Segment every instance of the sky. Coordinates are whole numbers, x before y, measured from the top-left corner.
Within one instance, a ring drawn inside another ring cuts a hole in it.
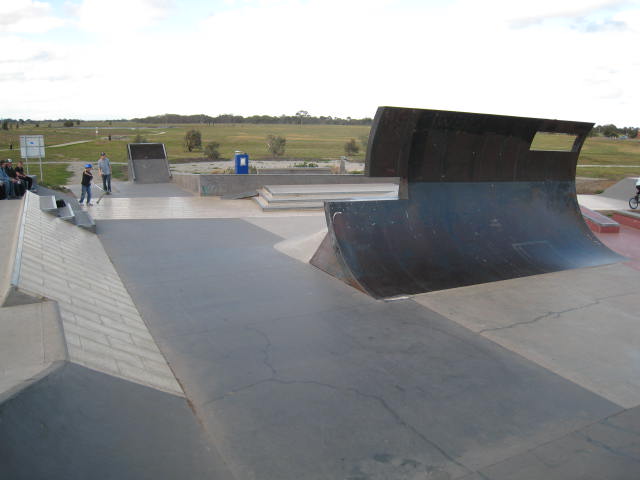
[[[302,109],[314,116],[373,117],[378,106],[395,106],[572,120],[640,127],[640,0],[206,0],[0,0],[0,118],[46,119],[69,118],[89,120],[130,118],[169,113],[185,114],[292,115]]]

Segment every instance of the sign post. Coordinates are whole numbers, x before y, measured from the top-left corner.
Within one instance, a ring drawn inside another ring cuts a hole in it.
[[[38,182],[39,184],[43,179],[42,158],[45,158],[45,152],[44,135],[24,135],[20,137],[20,143],[21,157],[27,160],[27,174],[29,174],[29,164],[28,159],[33,158],[39,158],[40,174]]]

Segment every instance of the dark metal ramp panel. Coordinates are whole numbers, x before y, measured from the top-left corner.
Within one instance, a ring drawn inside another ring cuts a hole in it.
[[[167,158],[165,145],[161,143],[139,143],[137,144],[128,144],[128,161],[131,180],[137,183],[166,183],[171,181],[171,175]]]
[[[592,125],[588,123],[388,107],[381,107],[375,118],[367,157],[366,174],[376,177],[401,176],[401,201],[326,202],[325,207],[329,234],[310,263],[376,297],[386,297],[451,288],[555,271],[617,262],[623,258],[605,247],[591,232],[582,219],[575,194],[575,169],[580,149]],[[564,133],[575,137],[569,151],[542,151],[529,148],[537,132]]]

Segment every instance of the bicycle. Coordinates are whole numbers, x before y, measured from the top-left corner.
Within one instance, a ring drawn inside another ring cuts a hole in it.
[[[639,201],[639,197],[640,195],[638,195],[631,197],[629,200],[629,205],[631,209],[635,209],[638,207]]]

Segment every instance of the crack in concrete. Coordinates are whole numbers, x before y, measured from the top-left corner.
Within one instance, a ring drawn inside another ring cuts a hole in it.
[[[373,400],[379,404],[394,420],[398,425],[410,431],[425,443],[430,446],[438,452],[448,461],[462,468],[471,474],[471,470],[457,460],[442,447],[404,420],[382,397],[362,392],[356,388],[350,387],[343,388],[333,385],[311,380],[286,380],[277,378],[278,374],[277,369],[272,365],[270,357],[270,350],[273,345],[268,335],[264,332],[254,327],[246,326],[247,330],[252,330],[260,334],[265,339],[265,345],[262,351],[264,355],[263,362],[271,371],[271,377],[237,388],[230,392],[205,402],[204,405],[215,403],[237,393],[251,389],[259,385],[267,383],[275,383],[283,385],[314,385],[334,390],[342,393],[347,392],[351,392],[361,397]]]
[[[627,452],[622,451],[603,442],[594,439],[587,434],[577,430],[576,435],[581,437],[591,444],[595,446],[605,450],[610,453],[614,455],[628,459],[637,463],[640,463],[640,458],[633,455]]]
[[[478,333],[480,334],[514,328],[519,326],[532,324],[551,317],[559,318],[561,316],[567,313],[593,307],[600,304],[602,301],[636,294],[635,292],[631,293],[627,293],[619,294],[598,298],[594,301],[586,304],[560,311],[554,312],[548,312],[533,319],[514,323],[509,325],[498,327],[479,330]]]
[[[269,378],[274,378],[277,374],[276,370],[271,363],[270,356],[270,351],[272,344],[268,335],[262,331],[254,327],[247,326],[246,329],[248,330],[252,330],[256,332],[262,336],[266,340],[266,345],[262,351],[264,356],[263,364],[268,367],[271,371],[271,377]]]
[[[471,474],[471,470],[457,460],[444,449],[413,426],[406,422],[382,397],[375,395],[362,392],[356,388],[350,387],[343,388],[333,385],[311,380],[283,380],[275,379],[268,380],[277,383],[287,385],[297,384],[314,385],[330,389],[344,393],[344,391],[352,392],[359,396],[375,401],[393,418],[398,425],[410,431],[425,443],[433,448],[437,451],[446,459],[450,462],[464,469]]]

